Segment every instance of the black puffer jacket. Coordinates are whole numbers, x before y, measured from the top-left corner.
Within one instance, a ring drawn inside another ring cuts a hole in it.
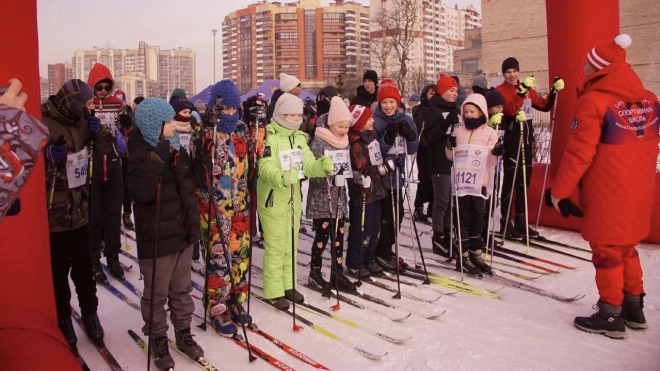
[[[420,146],[427,147],[426,139],[422,134],[422,129],[424,126],[425,114],[429,104],[429,101],[426,97],[428,92],[431,88],[435,88],[435,84],[427,84],[422,90],[420,103],[412,108],[412,116],[416,126],[418,135],[420,135]]]
[[[450,127],[457,125],[459,111],[455,107],[455,103],[451,103],[444,100],[441,96],[436,94],[429,101],[429,105],[424,115],[425,129],[422,135],[426,140],[429,150],[428,162],[429,166],[429,174],[451,174],[452,161],[447,158],[445,152],[447,138],[451,132]]]
[[[280,96],[284,94],[284,93],[281,89],[277,89],[273,94],[267,109],[266,116],[266,122],[269,123],[271,122],[273,116],[276,103]]]
[[[176,151],[168,164],[164,163],[160,157],[153,151],[153,147],[144,140],[138,128],[132,131],[129,143],[128,183],[130,195],[135,201],[134,211],[139,260],[153,258],[154,250],[156,214],[156,203],[159,180],[160,180],[160,205],[158,245],[158,257],[164,256],[184,250],[193,242],[200,239],[200,217],[197,207],[197,199],[195,195],[195,190],[198,186],[194,179],[191,161],[186,151]]]
[[[378,87],[377,85],[373,94],[368,93],[364,86],[359,86],[357,89],[357,95],[351,100],[350,105],[360,105],[365,106],[370,108],[373,103],[377,102]]]

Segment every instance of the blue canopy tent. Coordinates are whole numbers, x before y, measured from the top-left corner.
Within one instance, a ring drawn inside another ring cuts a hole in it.
[[[272,96],[271,90],[270,92],[271,87],[279,88],[279,80],[266,80],[259,86],[247,93],[242,95],[241,98],[242,101],[245,101],[249,98],[259,93],[264,94],[267,101],[271,101],[270,100]],[[301,89],[299,96],[303,100],[308,97],[314,100],[316,99],[316,96]]]
[[[198,99],[200,100],[205,104],[207,104],[210,98],[210,94],[213,87],[213,85],[209,85],[209,86],[200,92],[196,95],[190,98],[190,102],[195,103]]]

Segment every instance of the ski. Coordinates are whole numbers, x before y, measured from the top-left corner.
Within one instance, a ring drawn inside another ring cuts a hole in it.
[[[493,269],[501,272],[507,274],[514,276],[514,277],[526,280],[535,280],[541,277],[542,275],[536,276],[538,277],[533,277],[521,274],[503,269],[499,268],[491,268]],[[456,271],[452,263],[451,266],[450,266],[443,262],[443,263],[438,264],[432,263],[426,263],[427,267],[431,267],[443,269],[449,269],[453,271]],[[418,266],[417,269],[421,269],[421,266]]]
[[[567,252],[549,247],[540,243],[530,241],[529,243],[530,247],[536,248],[542,250],[569,257],[575,259],[592,263],[591,259],[584,258]],[[523,239],[522,241],[509,239],[507,237],[506,241],[514,243],[525,246],[527,246],[527,242]],[[503,247],[499,247],[495,250],[501,250],[506,252]],[[500,238],[502,236],[497,236]]]
[[[514,288],[529,292],[542,296],[551,298],[558,301],[565,302],[571,302],[579,300],[585,297],[587,295],[579,294],[573,297],[567,297],[556,294],[547,290],[542,289],[523,283],[504,277],[497,275],[485,275],[484,273],[483,278],[485,280],[495,282]]]
[[[97,286],[99,285],[103,287],[119,299],[121,300],[129,306],[134,309],[138,311],[142,311],[140,305],[136,303],[126,296],[126,295],[110,284],[109,283],[107,284],[98,284]]]
[[[574,250],[584,252],[591,254],[592,250],[564,243],[541,236],[537,237],[539,238],[532,238],[532,240],[540,242],[554,245]]]
[[[274,307],[274,306],[267,302],[267,300],[260,296],[253,293],[252,294],[255,298],[260,299],[257,301],[274,309],[275,310],[284,314],[287,314],[292,317],[323,335],[339,342],[350,348],[355,351],[359,354],[369,359],[378,360],[384,357],[388,353],[379,354],[373,353],[365,350],[357,346],[352,345],[347,341],[338,336],[333,333],[303,317],[296,313],[295,315],[289,311],[282,311]]]
[[[74,352],[75,357],[76,355],[77,360],[83,371],[91,371],[91,370],[86,363],[82,356],[78,353],[77,354]]]
[[[325,370],[329,370],[329,369],[313,359],[299,351],[284,343],[278,339],[262,330],[255,324],[250,324],[247,328],[252,332],[257,334],[263,337],[271,342],[283,351],[292,356],[303,362],[308,364],[313,367],[317,369]]]
[[[497,292],[503,288],[495,289],[490,289],[479,287],[479,286],[462,281],[457,280],[448,276],[441,275],[437,274],[434,274],[434,277],[461,287],[475,291],[479,292],[483,292],[491,294],[495,294]],[[425,274],[423,269],[416,269],[418,268],[408,266],[405,270],[424,276]]]
[[[276,368],[277,368],[283,371],[295,371],[295,369],[278,360],[278,359],[251,344],[249,348],[252,353]],[[236,335],[230,338],[228,338],[223,335],[214,328],[217,334],[225,338],[229,339],[233,341],[238,345],[247,350],[248,348],[244,340],[240,336]]]
[[[520,270],[524,270],[525,271],[543,276],[544,275],[548,275],[552,273],[544,271],[543,271],[531,268],[516,265],[503,262],[494,260],[491,262],[496,265],[513,268]],[[484,254],[484,259],[490,259],[488,254]]]
[[[142,296],[142,291],[137,288],[125,279],[123,280],[115,279],[119,282],[139,298],[143,297]],[[107,274],[111,275],[111,274],[108,267],[103,263],[101,263],[102,267],[102,268],[106,273]]]
[[[120,254],[121,254],[127,257],[137,263],[139,263],[139,261],[136,257],[129,253],[123,250],[120,250]]]
[[[120,229],[121,234],[125,235],[126,237],[134,242],[137,242],[136,237],[128,233],[122,228],[123,229]]]
[[[400,230],[401,235],[402,235],[411,239],[413,239],[416,237],[407,231]],[[427,235],[431,235],[431,232],[424,231],[418,230],[419,237],[420,236]]]
[[[576,267],[564,265],[556,262],[521,252],[503,247],[498,247],[500,248],[496,248],[495,253],[501,252],[512,255],[522,257],[544,263],[562,268],[574,270]]]
[[[497,294],[486,291],[481,291],[481,289],[475,289],[450,282],[444,279],[438,279],[438,278],[429,276],[429,281],[433,284],[455,289],[460,291],[478,296],[483,296],[488,297],[492,299],[500,299],[505,295],[501,294]],[[424,275],[417,274],[411,271],[409,271],[399,273],[404,276],[424,281],[426,279]],[[457,281],[455,282],[461,283],[461,281]]]
[[[212,365],[203,357],[198,360],[193,359],[183,352],[176,347],[175,343],[170,339],[168,339],[168,346],[200,368],[207,371],[218,371],[218,369]],[[139,335],[129,328],[128,332],[131,337],[136,343],[137,345],[141,347],[146,355],[147,351],[147,344]],[[171,368],[169,369],[173,371],[175,369]],[[153,359],[153,355],[151,358]]]
[[[376,281],[370,278],[368,278],[361,281],[364,282],[387,291],[397,293],[398,291],[392,287],[381,282]],[[401,291],[401,295],[412,300],[420,302],[432,303],[438,300],[442,297],[441,295],[436,298],[431,300],[423,299],[408,293]]]
[[[100,354],[108,365],[112,371],[122,371],[121,367],[117,361],[105,345],[100,347],[96,342],[92,341],[95,347]],[[81,317],[79,313],[71,306],[71,310],[72,316],[78,325],[85,331],[84,325]],[[78,355],[80,361],[83,358]]]

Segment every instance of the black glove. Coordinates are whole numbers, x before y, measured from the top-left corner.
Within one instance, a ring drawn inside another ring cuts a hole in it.
[[[459,111],[457,110],[453,110],[449,112],[446,118],[446,121],[451,125],[449,126],[454,126],[459,123]]]
[[[570,199],[566,198],[559,201],[558,206],[563,217],[567,218],[571,215],[577,217],[583,217],[583,213]],[[547,189],[545,195],[545,200],[546,206],[553,207],[551,189]]]
[[[455,136],[450,135],[450,136],[447,137],[447,143],[446,145],[448,149],[452,149],[456,147],[457,145]]]
[[[500,138],[494,147],[491,151],[492,155],[496,156],[500,156],[504,154],[504,150],[503,145],[502,138]]]
[[[397,121],[390,121],[386,129],[384,140],[385,143],[390,146],[394,144],[395,139],[399,132],[399,122]]]
[[[163,140],[154,148],[154,152],[166,163],[171,159],[172,155],[170,144],[169,140]]]
[[[408,123],[404,121],[400,121],[399,124],[399,131],[400,135],[410,142],[416,140],[416,134],[412,129]]]
[[[129,129],[132,125],[133,124],[130,115],[126,114],[120,114],[119,117],[119,123],[122,129]]]

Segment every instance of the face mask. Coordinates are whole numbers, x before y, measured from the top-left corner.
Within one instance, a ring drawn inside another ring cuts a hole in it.
[[[482,117],[474,118],[464,118],[464,122],[465,126],[468,130],[473,130],[481,126],[486,122],[485,120],[485,116],[480,116]]]

